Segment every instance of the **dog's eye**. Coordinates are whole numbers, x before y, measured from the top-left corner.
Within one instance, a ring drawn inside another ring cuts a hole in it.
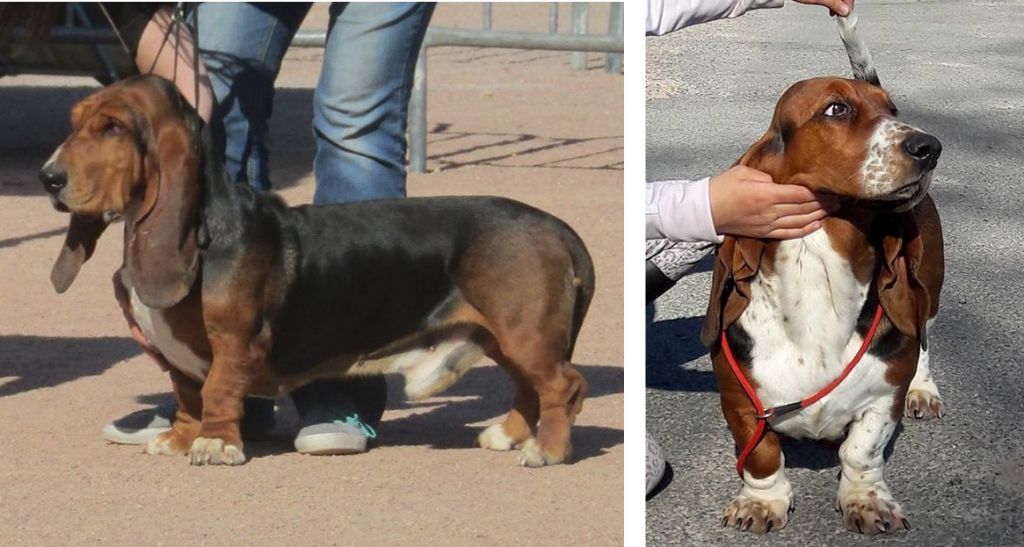
[[[111,137],[123,135],[126,131],[125,126],[119,122],[115,120],[109,120],[104,129],[104,136]]]
[[[841,117],[847,115],[851,109],[849,105],[839,100],[828,105],[823,112],[824,115],[828,117]]]

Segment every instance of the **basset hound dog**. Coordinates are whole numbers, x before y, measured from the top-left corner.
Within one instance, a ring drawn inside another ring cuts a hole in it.
[[[943,415],[942,401],[929,371],[927,328],[937,314],[943,277],[943,243],[938,212],[928,192],[942,147],[936,138],[900,120],[895,106],[872,72],[866,79],[817,78],[796,83],[780,97],[768,130],[737,162],[768,173],[778,183],[798,184],[839,197],[840,209],[824,220],[822,229],[801,239],[781,241],[726,236],[718,251],[714,266],[710,300],[701,339],[709,347],[724,416],[738,449],[742,488],[729,505],[721,524],[761,533],[786,526],[793,503],[793,488],[786,476],[779,436],[840,441],[841,472],[836,503],[847,529],[871,535],[910,527],[883,477],[883,453],[903,415],[926,419]]]
[[[401,371],[406,377],[405,393],[412,399],[425,398],[450,386],[473,365],[488,358],[502,366],[515,382],[514,401],[503,422],[485,428],[477,439],[482,447],[499,450],[521,449],[521,464],[532,467],[565,462],[571,455],[570,429],[585,397],[587,382],[569,360],[594,291],[594,268],[583,242],[567,224],[547,213],[513,200],[491,197],[410,198],[324,206],[288,207],[277,195],[257,193],[228,179],[200,119],[170,82],[155,76],[139,76],[102,88],[72,108],[72,133],[43,167],[40,177],[56,208],[71,213],[70,228],[50,278],[58,292],[66,291],[110,220],[124,218],[124,264],[114,276],[115,293],[144,348],[169,370],[179,409],[172,429],[151,441],[144,450],[151,454],[187,454],[191,464],[241,464],[246,460],[238,427],[245,396],[275,397],[318,378]]]

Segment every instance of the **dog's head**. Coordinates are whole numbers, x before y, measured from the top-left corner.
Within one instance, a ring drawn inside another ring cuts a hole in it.
[[[874,202],[898,212],[909,210],[921,200],[930,187],[932,173],[941,152],[941,143],[934,137],[897,119],[898,111],[887,93],[880,87],[864,81],[835,78],[817,78],[799,82],[790,87],[779,100],[770,127],[761,139],[746,152],[739,163],[770,173],[777,182],[801,184],[814,190],[854,199]]]
[[[133,287],[147,306],[162,308],[178,303],[190,290],[199,267],[196,233],[200,161],[195,138],[202,123],[171,82],[156,76],[139,76],[105,87],[76,104],[71,113],[72,132],[41,169],[40,178],[56,209],[72,213],[65,244],[50,275],[57,292],[63,292],[70,286],[84,262],[91,256],[98,238],[110,220],[125,216],[125,261]]]

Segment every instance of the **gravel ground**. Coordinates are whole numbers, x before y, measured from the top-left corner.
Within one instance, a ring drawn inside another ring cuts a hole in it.
[[[718,527],[721,513],[739,486],[733,468],[733,446],[721,414],[709,360],[697,337],[711,281],[707,268],[685,279],[648,309],[647,350],[647,421],[674,469],[674,480],[647,504],[647,541],[652,545],[846,545],[876,544],[937,545],[1024,545],[1024,446],[1021,389],[1024,379],[1018,343],[1022,331],[1024,236],[1020,175],[1024,162],[1024,94],[1021,89],[1024,24],[1020,2],[858,2],[862,32],[874,55],[882,81],[907,121],[937,136],[944,145],[932,192],[943,218],[946,246],[946,279],[938,321],[931,332],[932,368],[948,409],[942,421],[904,424],[886,466],[887,481],[915,529],[910,532],[870,540],[845,531],[832,507],[839,467],[834,452],[814,445],[789,444],[786,463],[796,492],[796,509],[787,528],[766,539]],[[849,65],[832,21],[818,8],[794,4],[647,40],[647,179],[696,178],[724,171],[766,129],[777,97],[791,84],[807,77],[849,74]]]
[[[0,545],[378,545],[385,544],[524,545],[561,544],[614,545],[623,543],[623,341],[622,286],[623,76],[604,73],[602,55],[589,55],[589,70],[571,71],[569,53],[471,48],[430,49],[428,173],[409,175],[409,195],[498,194],[525,201],[559,215],[578,230],[596,260],[598,289],[574,355],[592,389],[574,430],[576,463],[537,470],[519,468],[515,454],[491,452],[472,447],[477,431],[500,418],[511,402],[511,384],[496,366],[478,366],[444,395],[414,404],[403,401],[400,378],[394,378],[378,444],[366,454],[346,457],[306,457],[294,453],[295,416],[291,406],[283,402],[276,430],[269,440],[245,445],[251,461],[239,468],[191,468],[183,458],[143,456],[138,448],[106,445],[99,430],[108,421],[145,406],[171,400],[169,381],[132,342],[111,290],[110,276],[121,262],[119,234],[112,228],[68,294],[55,295],[47,277],[62,240],[67,217],[52,210],[37,179],[38,169],[67,134],[69,107],[96,87],[89,79],[23,76],[0,79],[0,265]],[[272,177],[290,204],[308,203],[313,195],[311,100],[322,57],[319,49],[294,49],[284,62],[272,123]],[[494,29],[547,31],[547,4],[494,6]],[[433,24],[479,29],[482,9],[478,3],[439,6]],[[602,32],[608,18],[606,5],[591,9],[591,32]],[[319,5],[305,27],[324,29],[327,6]],[[569,6],[562,6],[562,30],[567,27]]]

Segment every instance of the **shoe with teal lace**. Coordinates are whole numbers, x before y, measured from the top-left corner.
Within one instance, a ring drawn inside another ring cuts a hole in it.
[[[323,417],[318,414],[304,417],[303,423],[308,424],[301,428],[296,437],[294,443],[295,448],[299,453],[314,455],[340,455],[361,453],[366,451],[368,440],[376,438],[377,434],[373,427],[364,422],[357,412],[340,418]]]

